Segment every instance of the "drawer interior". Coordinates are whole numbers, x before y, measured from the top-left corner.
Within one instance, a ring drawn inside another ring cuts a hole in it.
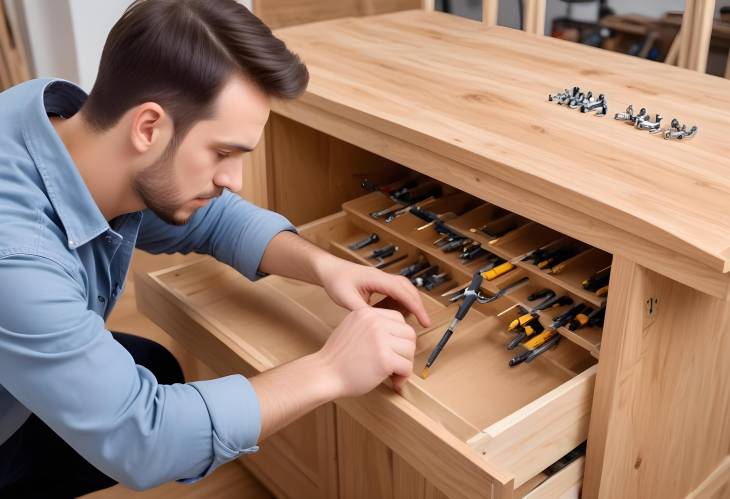
[[[506,349],[517,334],[507,327],[537,303],[528,299],[533,292],[547,288],[570,299],[571,303],[537,312],[535,320],[547,328],[555,317],[579,304],[597,310],[606,300],[580,284],[594,273],[610,265],[612,256],[478,199],[445,186],[441,195],[417,203],[418,207],[429,211],[488,252],[472,262],[459,257],[464,249],[445,252],[433,241],[442,236],[429,224],[381,191],[370,192],[344,203],[343,211],[300,227],[300,235],[336,255],[395,274],[414,264],[427,268],[438,266],[434,274],[442,276],[442,282],[418,287],[433,325],[422,328],[411,315],[406,318],[418,334],[414,372],[403,391],[404,398],[478,453],[515,476],[514,487],[525,494],[548,477],[542,470],[586,440],[593,381],[600,350],[601,326],[582,327],[574,331],[560,326],[561,342],[529,362],[510,367],[509,360],[525,348]],[[317,350],[348,312],[332,303],[320,287],[272,275],[253,284],[226,267],[204,260],[185,273],[169,272],[158,277],[199,309],[260,365],[269,368]],[[488,297],[508,285],[527,277],[526,283],[488,304],[475,304],[450,339],[425,379],[418,375],[427,358],[454,317],[460,302],[449,302],[453,294],[470,283],[473,274],[491,259],[498,265],[511,264],[505,273],[483,281],[481,292]],[[554,247],[570,249],[561,269],[536,265],[523,257],[539,247],[547,251]],[[374,305],[399,308],[394,302],[375,296]],[[373,252],[393,245],[392,254],[374,259]],[[391,221],[371,214],[401,210]],[[377,234],[377,241],[357,249],[353,245]],[[220,282],[228,283],[222,292]]]

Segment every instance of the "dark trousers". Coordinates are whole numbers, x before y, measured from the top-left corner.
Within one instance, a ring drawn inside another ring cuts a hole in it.
[[[19,430],[0,446],[0,499],[32,499],[73,498],[116,485],[115,481],[96,469],[59,437],[35,415],[31,415]],[[162,346],[151,340],[127,334],[114,332],[113,336],[133,357],[136,364],[144,366],[154,374],[160,384],[171,384],[184,382],[182,370],[173,355]]]

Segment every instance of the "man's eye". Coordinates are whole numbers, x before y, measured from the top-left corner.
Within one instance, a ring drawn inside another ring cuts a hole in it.
[[[219,151],[221,150],[217,151],[217,155],[219,159],[224,159],[230,156],[230,151]]]

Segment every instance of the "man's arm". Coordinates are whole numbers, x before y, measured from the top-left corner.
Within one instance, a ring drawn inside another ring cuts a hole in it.
[[[136,247],[153,254],[162,253],[183,253],[196,252],[210,255],[234,268],[251,280],[255,280],[265,274],[259,272],[259,266],[264,253],[272,238],[283,231],[297,232],[292,224],[284,217],[274,212],[260,208],[225,189],[221,196],[213,200],[206,206],[197,210],[186,225],[176,226],[166,223],[149,210],[144,210]]]
[[[175,479],[196,479],[209,473],[219,465],[242,454],[256,451],[260,428],[260,412],[256,394],[250,383],[240,375],[189,384],[159,385],[151,372],[135,363],[131,356],[108,332],[101,317],[89,309],[81,278],[52,260],[37,255],[15,254],[0,258],[0,384],[97,468],[121,483],[136,489],[146,488]]]

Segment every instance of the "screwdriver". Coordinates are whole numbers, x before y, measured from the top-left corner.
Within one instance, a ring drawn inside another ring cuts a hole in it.
[[[567,311],[553,318],[553,321],[547,330],[525,343],[525,346],[530,349],[536,348],[530,342],[539,338],[544,334],[554,331],[571,321],[574,317],[585,309],[586,305],[581,303],[576,305]],[[529,336],[528,332],[524,329],[508,344],[507,349],[512,350]]]
[[[429,356],[421,376],[424,380],[427,378],[431,367],[452,335],[455,329],[464,318],[472,306],[477,300],[481,303],[488,303],[496,300],[503,296],[510,291],[515,289],[529,281],[529,277],[524,277],[508,285],[501,289],[491,297],[485,298],[480,297],[479,290],[484,278],[483,273],[478,271],[474,273],[471,283],[464,294],[464,300],[461,304],[454,318],[434,349]]]

